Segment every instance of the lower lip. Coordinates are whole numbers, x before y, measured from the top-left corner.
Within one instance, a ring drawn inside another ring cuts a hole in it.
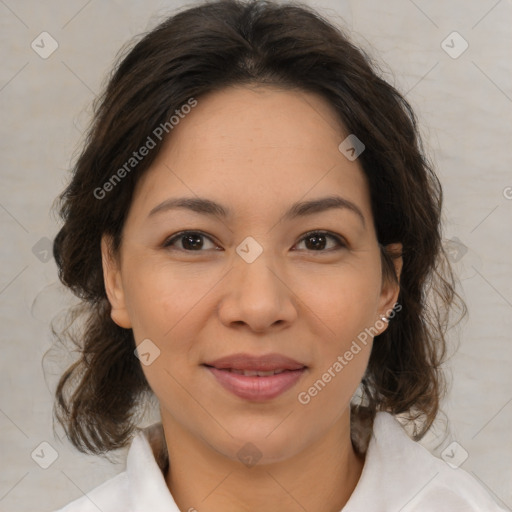
[[[272,399],[278,396],[295,385],[302,376],[306,368],[287,371],[270,376],[246,376],[228,371],[206,366],[207,368],[224,388],[241,398],[253,401],[264,401]]]

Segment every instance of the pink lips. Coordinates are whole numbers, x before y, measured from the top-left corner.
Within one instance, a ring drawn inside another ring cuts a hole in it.
[[[236,354],[206,363],[206,367],[223,387],[241,398],[254,401],[263,401],[275,398],[296,384],[306,370],[306,366],[294,360],[279,354],[272,353],[264,356],[252,356],[245,354]],[[268,372],[272,371],[279,372],[272,375],[242,375],[242,371],[253,372]]]

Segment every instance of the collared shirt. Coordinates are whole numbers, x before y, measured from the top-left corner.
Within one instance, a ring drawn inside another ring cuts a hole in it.
[[[505,512],[475,478],[460,468],[455,468],[434,456],[424,447],[411,439],[398,421],[390,413],[378,412],[374,421],[373,432],[367,449],[363,470],[358,483],[342,512]],[[133,440],[128,453],[126,470],[68,505],[56,512],[156,512],[180,512],[167,486],[162,470],[161,441],[158,437],[164,436],[161,428],[153,428],[139,433]]]

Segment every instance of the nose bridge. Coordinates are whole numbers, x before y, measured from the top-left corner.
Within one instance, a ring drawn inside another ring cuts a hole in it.
[[[268,295],[265,300],[277,299],[279,294],[279,281],[276,276],[276,262],[273,256],[274,251],[267,246],[264,248],[262,244],[252,237],[248,236],[236,247],[237,258],[234,265],[235,279],[239,284],[238,290],[244,294],[255,295],[255,297],[261,293]]]
[[[247,237],[238,245],[230,280],[229,293],[224,297],[220,312],[225,322],[243,322],[258,330],[263,330],[280,320],[292,320],[295,314],[295,309],[291,299],[289,287],[285,286],[279,271],[280,266],[274,256],[274,251],[266,248],[252,237]]]

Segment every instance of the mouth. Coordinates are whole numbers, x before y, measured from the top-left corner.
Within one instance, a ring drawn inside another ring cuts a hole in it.
[[[239,371],[245,371],[268,372],[270,371],[279,372],[287,370],[296,370],[307,367],[296,360],[278,353],[273,353],[257,356],[253,356],[249,354],[237,353],[211,361],[205,362],[204,365],[220,369]]]
[[[266,371],[258,370],[244,370],[229,368],[223,368],[219,370],[227,371],[233,373],[250,377],[256,376],[261,377],[266,377],[282,373],[286,371],[296,371],[294,370],[281,369],[275,370]],[[210,368],[216,368],[211,366],[210,366]]]
[[[279,354],[270,354],[263,356],[252,356],[245,354],[236,354],[202,364],[215,378],[222,387],[240,398],[258,402],[266,401],[275,398],[296,385],[308,368],[307,366],[295,360]]]

